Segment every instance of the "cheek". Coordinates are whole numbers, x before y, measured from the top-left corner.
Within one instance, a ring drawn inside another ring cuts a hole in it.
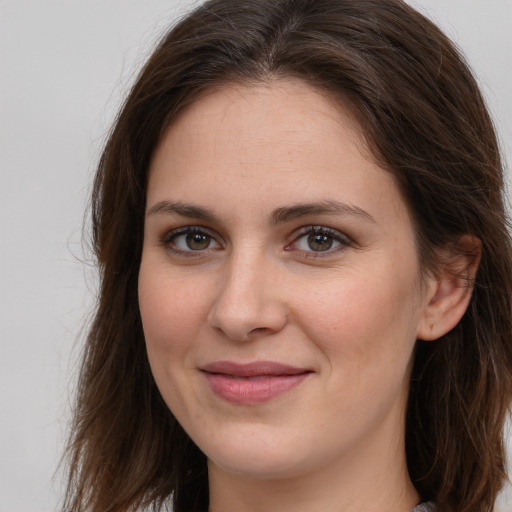
[[[185,353],[190,346],[190,342],[196,337],[201,324],[201,319],[207,315],[208,310],[206,302],[199,286],[191,286],[190,281],[181,279],[166,270],[159,272],[149,264],[145,264],[143,259],[139,276],[139,304],[148,353],[150,360],[161,357],[164,353],[170,353],[174,356]]]
[[[170,410],[179,417],[193,416],[194,412],[188,409],[185,390],[190,390],[188,382],[191,373],[194,373],[193,354],[195,347],[194,340],[198,339],[203,317],[207,314],[206,304],[198,299],[202,296],[200,286],[190,286],[190,278],[186,281],[170,272],[167,267],[160,271],[158,266],[152,265],[143,259],[139,275],[139,304],[148,358],[153,376],[163,398]]]
[[[327,409],[332,413],[332,423],[350,421],[354,424],[365,425],[368,421],[368,410],[373,411],[372,416],[375,421],[395,404],[403,402],[408,388],[410,363],[415,341],[414,326],[416,311],[411,305],[415,302],[410,286],[403,282],[382,279],[378,282],[369,277],[364,279],[359,275],[357,279],[345,279],[337,285],[327,288],[303,309],[302,328],[323,354],[330,376],[326,383],[325,401],[312,405],[312,410],[321,417]]]
[[[390,271],[377,274],[348,273],[338,280],[332,280],[321,287],[321,294],[317,291],[300,305],[302,327],[328,357],[332,364],[341,363],[352,375],[360,375],[361,371],[386,371],[386,363],[400,359],[403,367],[408,361],[415,342],[416,327],[419,318],[418,295],[413,272],[405,276]],[[396,363],[388,367],[397,368]]]

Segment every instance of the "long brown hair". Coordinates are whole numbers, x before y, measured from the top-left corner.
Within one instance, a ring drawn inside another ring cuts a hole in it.
[[[481,261],[470,305],[459,325],[438,342],[417,342],[406,421],[406,450],[410,476],[422,498],[435,501],[441,510],[451,512],[490,512],[504,477],[503,425],[512,395],[512,252],[503,199],[503,171],[493,126],[473,76],[453,44],[431,22],[400,0],[210,0],[192,12],[167,33],[143,68],[115,122],[99,162],[92,199],[93,242],[100,271],[101,287],[96,313],[85,347],[69,447],[69,484],[64,506],[66,511],[121,512],[143,509],[160,510],[172,502],[175,512],[205,512],[208,505],[207,460],[181,428],[161,398],[153,380],[146,355],[137,297],[137,280],[142,248],[147,173],[151,157],[162,132],[180,111],[200,95],[227,82],[259,82],[278,77],[295,77],[327,91],[350,106],[360,123],[371,151],[383,168],[394,174],[408,205],[416,228],[419,257],[426,272],[441,264],[436,258],[436,248],[454,246],[461,235],[470,234],[482,241]]]

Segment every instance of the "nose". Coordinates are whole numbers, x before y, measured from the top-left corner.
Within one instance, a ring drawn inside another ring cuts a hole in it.
[[[217,293],[209,313],[208,320],[211,327],[221,332],[230,339],[236,341],[247,341],[257,336],[269,335],[279,332],[286,325],[287,315],[285,304],[281,296],[283,291],[279,286],[279,269],[272,268],[272,264],[263,256],[249,256],[241,254],[231,259],[220,278]]]

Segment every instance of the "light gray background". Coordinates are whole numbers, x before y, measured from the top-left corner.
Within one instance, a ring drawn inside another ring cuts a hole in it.
[[[123,93],[127,90],[137,69],[161,32],[175,16],[193,4],[190,0],[0,0],[0,349],[0,512],[55,511],[62,488],[59,474],[51,483],[63,446],[69,412],[69,396],[73,387],[80,334],[94,293],[94,269],[80,261],[87,257],[81,246],[81,226],[93,169],[106,133]],[[512,0],[417,0],[412,3],[442,26],[460,45],[480,79],[494,117],[508,161],[512,162]],[[512,510],[510,503],[502,509]]]

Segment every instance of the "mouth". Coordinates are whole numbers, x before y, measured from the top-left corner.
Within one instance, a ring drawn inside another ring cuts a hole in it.
[[[241,405],[249,405],[268,401],[291,390],[313,373],[310,369],[296,367],[268,361],[261,361],[245,364],[241,364],[228,361],[218,361],[204,366],[200,368],[214,394],[226,401]]]

